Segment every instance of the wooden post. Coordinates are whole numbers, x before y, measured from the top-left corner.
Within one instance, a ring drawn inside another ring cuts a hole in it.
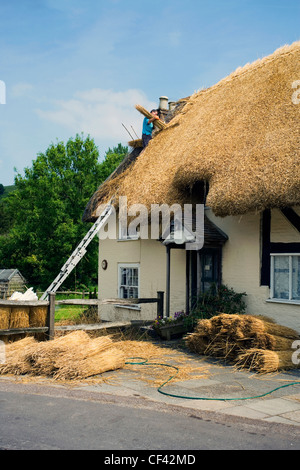
[[[186,250],[186,313],[189,314],[190,310],[190,251],[188,250]]]
[[[164,292],[162,291],[158,291],[157,294],[158,299],[157,306],[157,317],[159,317],[163,318],[164,308]]]
[[[201,252],[199,249],[197,252],[197,301],[201,291],[201,279],[202,275],[201,264]]]
[[[49,293],[49,302],[47,319],[48,335],[48,340],[53,340],[54,338],[54,329],[55,309],[55,293]]]

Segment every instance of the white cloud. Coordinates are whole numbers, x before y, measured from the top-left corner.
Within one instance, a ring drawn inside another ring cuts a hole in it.
[[[150,101],[141,90],[131,89],[119,92],[97,88],[76,93],[72,99],[55,101],[56,109],[47,111],[39,109],[36,111],[39,116],[44,119],[55,123],[66,128],[74,133],[81,133],[90,134],[92,138],[97,138],[107,140],[125,141],[130,138],[122,124],[127,128],[134,138],[137,137],[133,134],[132,127],[141,138],[142,121],[143,117],[135,108],[135,104],[139,104],[150,110],[158,105],[154,102]]]

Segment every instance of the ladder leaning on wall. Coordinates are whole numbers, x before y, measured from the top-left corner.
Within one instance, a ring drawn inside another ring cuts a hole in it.
[[[113,210],[113,206],[110,204],[108,204],[97,220],[80,243],[66,262],[61,269],[60,273],[58,275],[52,283],[43,294],[39,300],[45,300],[50,292],[52,293],[57,291],[62,284],[75,267],[87,252],[87,247],[92,240],[99,231],[106,223]]]

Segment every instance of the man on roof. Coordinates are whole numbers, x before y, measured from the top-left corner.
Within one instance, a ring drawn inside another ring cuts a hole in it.
[[[152,138],[152,134],[154,127],[154,126],[153,122],[159,118],[157,109],[154,109],[150,112],[153,117],[150,118],[146,117],[144,118],[143,123],[142,135],[143,147],[145,148],[148,144],[149,142]]]

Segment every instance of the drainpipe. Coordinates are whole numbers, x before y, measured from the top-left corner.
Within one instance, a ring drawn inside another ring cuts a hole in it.
[[[170,315],[170,258],[171,250],[169,245],[167,245],[166,248],[166,317],[169,317]]]

